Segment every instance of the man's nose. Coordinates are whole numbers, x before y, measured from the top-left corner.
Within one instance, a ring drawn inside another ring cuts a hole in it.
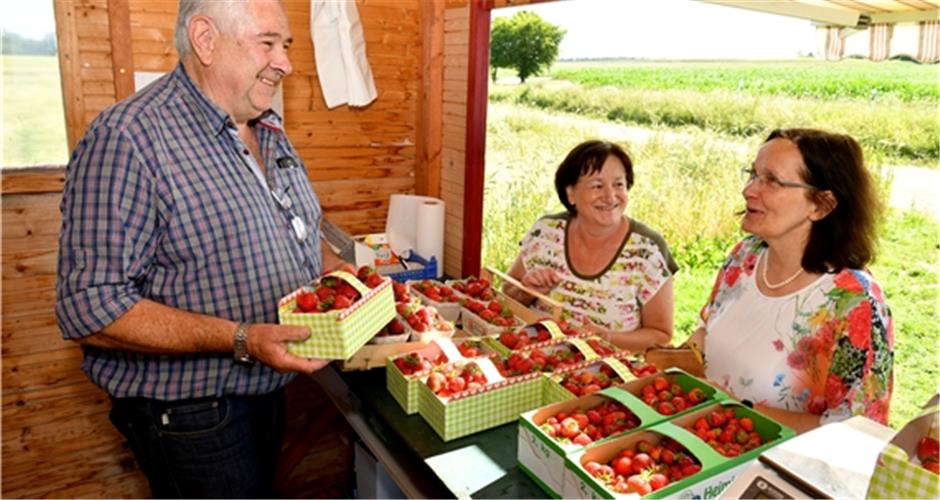
[[[290,75],[292,73],[293,69],[289,59],[287,48],[283,48],[276,51],[270,66],[284,76]]]

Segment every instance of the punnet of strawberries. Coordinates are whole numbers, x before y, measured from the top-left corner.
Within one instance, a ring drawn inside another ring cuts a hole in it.
[[[515,324],[514,315],[509,306],[495,299],[486,303],[472,299],[466,299],[462,302],[464,307],[481,318],[488,323],[498,326],[505,327],[513,326]]]
[[[392,284],[394,296],[394,301],[397,303],[406,303],[412,301],[412,296],[410,292],[410,288],[408,284],[395,281],[393,281]]]
[[[406,333],[406,331],[403,322],[398,317],[394,317],[391,321],[380,330],[375,336],[378,337],[385,337],[402,335]]]
[[[582,467],[607,488],[618,493],[633,493],[643,496],[693,475],[701,470],[701,466],[697,459],[675,440],[665,437],[657,444],[647,440],[639,440],[631,447],[623,449],[609,461],[603,464],[596,461],[585,462]]]
[[[312,290],[303,290],[297,295],[295,313],[314,313],[345,309],[361,298],[361,294],[349,283],[335,276],[325,276],[319,280]],[[351,266],[344,266],[343,270],[355,275],[364,284],[370,288],[376,288],[386,280],[372,266],[363,266],[357,270]]]
[[[453,324],[440,317],[435,308],[428,306],[424,306],[416,302],[409,303],[400,303],[396,304],[396,312],[408,325],[412,330],[421,333],[432,331],[450,331],[454,329]]]
[[[734,408],[725,408],[711,411],[707,415],[697,418],[693,424],[687,428],[723,456],[734,457],[761,446],[764,442],[761,436],[755,429],[753,420],[747,416],[737,417]]]
[[[496,364],[498,371],[505,377],[518,376],[536,372],[550,372],[577,364],[585,359],[583,354],[567,344],[560,344],[556,346],[549,346],[542,348],[534,348],[529,350],[512,352],[506,360],[501,361]]]
[[[492,352],[485,347],[485,343],[480,340],[473,338],[468,338],[466,339],[455,341],[458,351],[466,358],[471,358],[485,356]]]
[[[455,303],[460,302],[460,297],[454,293],[454,289],[447,285],[430,279],[425,279],[420,281],[412,282],[410,286],[413,290],[423,295],[434,302]]]
[[[426,383],[433,393],[441,397],[450,397],[465,390],[479,388],[487,383],[486,377],[479,366],[472,362],[462,364],[457,364],[443,367],[437,371],[432,371],[429,375]]]
[[[616,401],[606,401],[585,409],[576,408],[569,413],[559,412],[549,417],[540,427],[546,434],[562,444],[572,443],[576,445],[584,446],[598,440],[636,428],[640,423],[639,419],[627,408],[622,404]]]
[[[605,363],[600,363],[598,368],[589,367],[576,371],[565,373],[559,383],[568,391],[577,396],[585,396],[609,387],[613,384],[618,384],[624,381],[610,366]]]
[[[398,357],[393,360],[393,364],[397,367],[402,374],[407,376],[426,371],[436,366],[448,363],[448,357],[442,353],[431,359],[418,352],[413,352]]]
[[[641,388],[640,397],[646,404],[652,407],[659,413],[663,415],[672,415],[683,411],[701,403],[709,398],[701,388],[695,387],[686,392],[679,384],[670,381],[664,376],[660,375],[655,377]]]
[[[495,298],[495,293],[491,286],[490,281],[484,278],[478,278],[471,276],[465,279],[449,282],[453,289],[471,298],[479,300],[488,301]]]

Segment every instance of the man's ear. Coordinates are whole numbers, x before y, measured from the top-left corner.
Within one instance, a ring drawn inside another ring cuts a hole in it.
[[[837,207],[838,202],[832,191],[826,190],[816,194],[814,200],[816,208],[810,215],[810,219],[815,222],[823,219]]]
[[[192,16],[187,30],[191,45],[193,54],[200,63],[204,66],[209,66],[213,63],[214,50],[218,39],[219,33],[209,17],[201,15]]]

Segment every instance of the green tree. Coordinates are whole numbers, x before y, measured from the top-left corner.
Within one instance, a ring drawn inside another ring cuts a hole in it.
[[[528,77],[539,74],[543,69],[547,69],[557,60],[559,46],[565,34],[566,30],[545,21],[533,12],[521,11],[509,18],[498,18],[494,21],[491,31],[490,63],[492,68],[491,76],[495,82],[497,67],[515,68],[523,84]]]

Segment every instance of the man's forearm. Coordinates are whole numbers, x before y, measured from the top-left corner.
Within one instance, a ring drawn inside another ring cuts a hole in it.
[[[144,299],[137,303],[123,315],[99,332],[81,340],[83,344],[115,349],[119,349],[156,354],[180,354],[198,352],[232,352],[235,323],[225,319],[198,314],[169,307],[150,300]]]

